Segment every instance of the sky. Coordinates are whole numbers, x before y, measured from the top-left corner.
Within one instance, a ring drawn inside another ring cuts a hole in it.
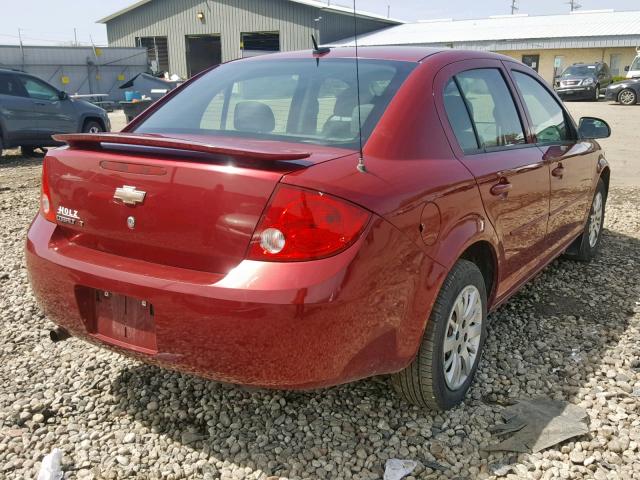
[[[136,0],[0,0],[0,44],[18,44],[20,34],[24,43],[34,45],[48,45],[69,44],[74,42],[74,28],[76,29],[78,42],[85,44],[107,45],[106,27],[95,21],[131,4]],[[511,0],[356,0],[357,8],[385,15],[389,5],[392,17],[407,21],[442,18],[462,19],[467,18],[485,18],[491,15],[510,14]],[[568,0],[518,0],[520,12],[532,15],[540,15],[569,12]],[[604,7],[617,10],[640,10],[640,0],[578,0],[583,10],[598,9]],[[331,0],[333,4],[350,5],[350,0]]]

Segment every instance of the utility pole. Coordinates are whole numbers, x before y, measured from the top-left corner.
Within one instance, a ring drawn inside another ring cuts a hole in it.
[[[22,29],[18,28],[18,33],[20,49],[21,53],[22,63],[21,69],[24,70],[25,66],[25,56],[22,39],[21,32],[21,30]]]
[[[77,34],[77,30],[74,26],[74,46],[77,47],[78,45]]]
[[[514,15],[519,11],[518,0],[512,0],[511,7],[511,15]]]
[[[390,11],[391,7],[389,3],[387,7],[387,18],[390,18]]]
[[[583,7],[582,6],[582,5],[577,2],[577,0],[570,0],[566,3],[569,5],[570,5],[570,11],[573,12]]]

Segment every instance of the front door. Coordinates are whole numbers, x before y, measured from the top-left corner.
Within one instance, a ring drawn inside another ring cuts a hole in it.
[[[531,68],[537,72],[539,71],[539,69],[540,55],[523,55],[522,58],[522,63],[523,63]]]
[[[540,151],[528,136],[516,102],[506,79],[506,73],[500,61],[462,61],[442,71],[444,86],[444,103],[450,123],[460,149],[457,153],[462,162],[476,178],[487,215],[499,237],[502,248],[500,253],[502,266],[497,296],[500,297],[525,278],[540,261],[540,253],[544,248],[549,206],[549,173]]]
[[[43,145],[51,145],[51,135],[59,133],[72,133],[77,131],[78,123],[74,108],[70,100],[62,100],[59,98],[60,92],[48,84],[34,77],[18,74],[17,76],[23,85],[28,96],[32,99],[34,107],[33,114],[33,121]]]
[[[514,66],[511,70],[511,74],[523,100],[536,141],[550,170],[550,211],[547,242],[549,250],[564,246],[582,231],[591,201],[591,193],[597,160],[590,143],[580,141],[573,123],[561,104],[545,85],[525,71]]]
[[[186,36],[186,51],[188,76],[191,77],[205,70],[210,67],[220,64],[222,60],[221,40],[219,35],[199,35],[197,36]]]

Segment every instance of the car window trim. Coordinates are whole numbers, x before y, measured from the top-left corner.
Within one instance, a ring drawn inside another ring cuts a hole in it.
[[[530,132],[532,139],[536,139],[533,143],[537,146],[562,145],[572,145],[576,143],[579,138],[577,129],[572,117],[562,102],[558,99],[557,94],[548,87],[545,82],[541,81],[529,72],[521,68],[516,64],[512,64],[507,69],[510,77],[512,81],[515,92],[518,96],[530,127]],[[553,99],[562,111],[567,125],[571,129],[572,138],[566,140],[542,142],[538,140],[537,136],[533,130],[533,123],[523,95],[512,72],[517,72],[526,75],[539,84]]]
[[[524,122],[523,113],[520,108],[512,90],[512,85],[500,66],[487,66],[483,67],[475,67],[459,71],[451,77],[454,78],[464,102],[471,121],[479,148],[477,152],[473,152],[473,154],[484,153],[490,153],[527,147],[536,145],[530,142],[531,138],[529,134],[529,122]],[[463,73],[476,70],[492,70],[498,70],[509,92],[518,116],[525,142],[520,144],[504,145],[500,146],[488,147],[480,140],[476,125],[470,110],[466,96],[459,84],[457,76]],[[467,152],[460,147],[466,157]],[[442,94],[444,97],[444,89]]]

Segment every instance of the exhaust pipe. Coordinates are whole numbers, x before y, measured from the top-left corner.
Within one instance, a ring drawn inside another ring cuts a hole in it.
[[[71,336],[69,332],[65,329],[59,326],[49,331],[49,334],[51,341],[55,343],[60,342],[65,340]]]

